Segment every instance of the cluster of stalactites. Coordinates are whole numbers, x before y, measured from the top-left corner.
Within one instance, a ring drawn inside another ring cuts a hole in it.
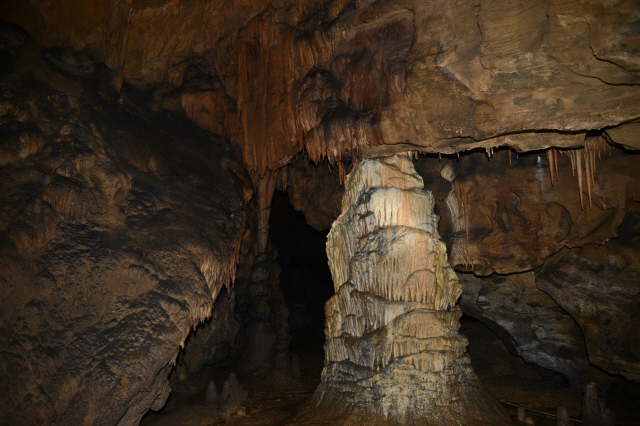
[[[239,261],[241,244],[235,244],[235,247],[229,258],[222,261],[210,254],[203,254],[199,255],[200,261],[198,266],[208,286],[212,293],[212,300],[216,299],[224,286],[230,292],[230,287],[235,280],[237,266]],[[193,320],[195,325],[207,318],[209,313]]]
[[[595,185],[596,159],[596,155],[600,159],[603,152],[611,148],[603,137],[586,138],[584,144],[581,148],[564,150],[560,150],[561,155],[565,155],[569,157],[571,163],[573,175],[577,178],[578,182],[580,200],[582,209],[584,209],[583,193],[583,189],[586,184],[589,201],[589,207],[592,208],[592,190]],[[556,165],[556,180],[557,178],[557,163]]]
[[[549,148],[546,152],[551,180],[551,184],[555,185],[559,180],[558,163],[560,156],[567,156],[571,162],[573,176],[577,178],[581,208],[584,209],[584,200],[583,191],[586,186],[590,209],[592,205],[592,193],[595,185],[596,157],[600,160],[602,153],[612,149],[603,137],[587,137],[582,147],[569,149]],[[471,257],[469,252],[470,202],[469,194],[470,190],[470,183],[466,181],[455,180],[454,189],[457,206],[452,206],[457,213],[458,218],[463,223],[465,232],[465,241],[462,256],[468,264],[467,266],[472,265]],[[490,159],[493,153],[493,148],[487,148],[487,155]],[[511,148],[508,148],[510,166],[512,163]]]
[[[377,123],[378,113],[390,100],[391,92],[403,92],[405,83],[404,61],[413,39],[413,12],[403,6],[377,2],[361,10],[352,10],[342,2],[335,2],[330,8],[334,18],[320,25],[313,19],[294,25],[284,25],[278,9],[266,11],[243,28],[237,36],[236,81],[238,128],[237,135],[248,170],[256,179],[287,164],[299,151],[305,151],[311,160],[317,163],[325,159],[338,168],[342,180],[345,176],[343,161],[360,158],[362,150],[382,142]]]
[[[429,232],[420,229],[405,227],[394,227],[372,232],[360,240],[360,248],[351,260],[349,270],[351,281],[359,291],[365,291],[388,300],[411,302],[418,302],[428,308],[445,310],[453,306],[460,295],[457,283],[446,266],[446,250],[443,244],[435,240]]]
[[[428,308],[426,304],[418,302],[392,301],[376,296],[369,292],[356,289],[350,282],[341,287],[338,297],[332,298],[326,306],[327,324],[326,332],[327,336],[326,356],[329,362],[338,362],[348,360],[358,365],[377,371],[393,362],[410,365],[415,369],[425,372],[440,373],[464,352],[467,341],[458,334],[460,311],[456,308],[445,310]]]

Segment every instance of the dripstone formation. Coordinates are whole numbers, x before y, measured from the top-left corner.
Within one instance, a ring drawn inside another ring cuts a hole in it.
[[[315,396],[318,405],[332,408],[332,414],[339,415],[346,413],[401,422],[441,425],[466,424],[509,424],[508,418],[499,405],[480,386],[465,351],[468,341],[458,331],[461,312],[455,304],[463,289],[447,260],[446,249],[437,232],[437,217],[433,211],[434,202],[432,194],[423,188],[422,178],[416,173],[408,155],[395,155],[360,161],[346,179],[341,215],[333,225],[327,241],[327,251],[336,293],[325,305],[326,325],[325,367],[322,374],[322,382]]]

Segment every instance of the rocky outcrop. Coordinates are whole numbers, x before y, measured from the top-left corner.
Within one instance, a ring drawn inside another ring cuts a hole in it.
[[[573,318],[547,294],[536,287],[535,274],[532,272],[502,276],[476,277],[471,274],[459,274],[463,290],[460,306],[464,313],[485,323],[499,336],[503,339],[511,350],[529,364],[537,365],[560,374],[573,386],[582,387],[591,380],[609,380],[589,365],[583,334]]]
[[[326,326],[325,365],[320,386],[315,395],[316,404],[334,414],[348,413],[419,424],[506,424],[510,421],[498,403],[482,390],[465,353],[466,339],[458,333],[460,311],[455,305],[462,290],[456,275],[446,260],[446,250],[437,233],[432,194],[422,189],[422,179],[417,175],[408,156],[397,156],[359,161],[347,178],[342,214],[334,224],[328,238],[327,251],[336,293],[326,304]]]
[[[182,381],[186,380],[189,374],[197,374],[204,366],[221,363],[227,361],[233,356],[235,347],[234,342],[240,330],[240,322],[236,314],[236,292],[232,289],[229,294],[224,288],[215,302],[211,316],[201,324],[190,334],[185,343],[184,349],[179,356],[174,375]]]
[[[565,249],[547,261],[543,267],[536,271],[536,286],[549,294],[558,304],[572,316],[580,327],[584,336],[589,362],[612,374],[620,374],[629,380],[640,382],[640,337],[637,332],[640,301],[640,266],[637,252],[640,245],[640,210],[637,202],[634,207],[618,230],[619,236],[603,245],[588,244],[581,248]]]
[[[0,130],[3,139],[0,155],[0,407],[2,424],[135,425],[147,410],[161,408],[170,392],[167,377],[190,330],[210,315],[214,301],[222,288],[232,282],[244,223],[244,195],[248,177],[225,142],[204,132],[183,117],[154,113],[136,103],[139,93],[123,90],[120,97],[100,82],[111,73],[96,63],[68,51],[48,51],[44,61],[37,47],[3,26]]]
[[[314,228],[321,231],[330,228],[335,219],[339,216],[344,188],[341,184],[339,171],[331,168],[327,161],[315,165],[301,155],[294,159],[292,163],[287,166],[287,182],[286,191],[290,202],[295,209],[303,213],[307,223]]]
[[[449,250],[451,263],[457,270],[471,272],[480,276],[487,276],[495,272],[502,274],[529,271],[541,266],[547,257],[566,247],[582,246],[589,243],[601,244],[618,235],[617,229],[635,200],[640,178],[637,156],[607,147],[594,161],[595,173],[589,174],[590,186],[587,185],[586,171],[580,174],[574,169],[570,156],[556,153],[556,161],[551,164],[545,152],[520,155],[504,150],[497,151],[490,157],[479,153],[451,159],[422,157],[417,161],[417,169],[439,194],[438,201],[442,218],[439,228]]]

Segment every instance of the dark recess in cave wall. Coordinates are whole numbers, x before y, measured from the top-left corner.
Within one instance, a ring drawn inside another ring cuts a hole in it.
[[[289,322],[293,347],[298,343],[297,338],[310,335],[323,341],[324,313],[324,303],[333,295],[334,291],[325,248],[327,231],[318,231],[307,225],[304,215],[292,207],[286,194],[276,191],[272,204],[270,239],[278,254],[277,261],[281,267],[280,284],[289,312]]]

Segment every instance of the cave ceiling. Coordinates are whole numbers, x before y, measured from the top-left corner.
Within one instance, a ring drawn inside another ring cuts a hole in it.
[[[640,149],[637,120],[640,116],[640,4],[635,1],[536,1],[512,0],[490,1],[301,1],[279,0],[210,2],[177,0],[90,2],[56,0],[45,2],[5,2],[0,9],[5,19],[23,26],[40,45],[87,51],[114,71],[112,85],[118,90],[123,83],[153,91],[157,109],[181,110],[201,127],[223,135],[241,145],[246,166],[254,178],[288,164],[302,150],[315,162],[326,158],[332,163],[355,156],[378,155],[410,150],[431,153],[457,153],[475,148],[508,146],[518,151],[582,146],[587,131],[600,131],[608,140],[629,149]]]

